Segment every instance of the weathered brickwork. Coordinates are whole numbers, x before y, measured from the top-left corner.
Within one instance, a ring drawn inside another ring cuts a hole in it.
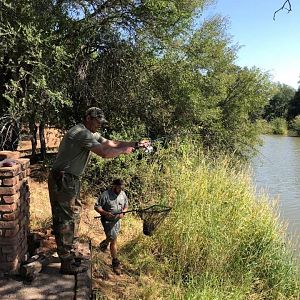
[[[0,167],[0,274],[14,274],[19,272],[20,263],[26,260],[28,246],[27,243],[27,236],[29,229],[29,213],[30,195],[28,182],[28,178],[30,171],[29,167],[30,163],[28,159],[19,158],[18,152],[0,151],[0,161],[6,158],[12,158],[16,164],[10,167]]]

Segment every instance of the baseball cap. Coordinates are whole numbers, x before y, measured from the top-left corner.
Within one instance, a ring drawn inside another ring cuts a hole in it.
[[[106,120],[103,112],[100,108],[96,107],[91,107],[87,109],[85,113],[85,116],[90,116],[94,118],[97,118],[102,124],[107,123],[109,122]]]

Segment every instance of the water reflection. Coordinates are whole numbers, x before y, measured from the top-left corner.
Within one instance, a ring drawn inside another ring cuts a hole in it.
[[[263,145],[259,150],[259,155],[252,161],[254,179],[258,192],[262,189],[268,192],[268,193],[272,198],[279,197],[279,210],[282,220],[288,223],[288,233],[293,236],[293,238],[300,242],[300,137],[263,136]]]

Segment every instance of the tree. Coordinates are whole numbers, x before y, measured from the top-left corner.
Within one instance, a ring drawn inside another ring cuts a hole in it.
[[[1,1],[1,33],[2,37],[0,45],[1,56],[0,67],[3,70],[0,82],[2,110],[2,115],[4,112],[13,120],[20,120],[24,123],[28,122],[31,133],[33,156],[35,155],[36,139],[36,122],[44,121],[59,108],[63,107],[67,102],[63,92],[63,82],[62,78],[66,55],[63,49],[55,44],[52,16],[48,14],[49,10],[54,8],[52,1],[45,0],[38,3],[31,3],[27,1]],[[2,148],[9,148],[9,145],[3,143]],[[55,72],[55,68],[59,68],[59,72]]]
[[[288,115],[288,111],[290,104],[291,101],[295,95],[295,89],[285,84],[276,83],[276,93],[271,99],[268,105],[265,107],[263,117],[268,121],[270,121],[276,118],[280,118],[287,119]]]
[[[288,120],[291,120],[295,118],[296,116],[300,115],[300,89],[298,89],[294,95],[294,96],[291,100],[289,104],[288,111]]]
[[[199,136],[204,144],[210,147],[214,146],[242,153],[244,148],[252,144],[255,139],[255,121],[270,92],[267,76],[257,70],[242,69],[233,64],[238,47],[232,44],[226,30],[224,20],[218,17],[207,20],[201,19],[200,13],[211,1],[205,0],[181,1],[183,0],[111,1],[93,0],[89,1],[45,0],[33,3],[25,0],[7,2],[0,0],[2,7],[1,30],[3,38],[0,42],[0,49],[3,58],[0,62],[0,66],[5,72],[0,81],[1,94],[7,111],[31,127],[33,150],[35,146],[36,124],[40,122],[40,130],[48,123],[62,130],[79,121],[83,111],[90,105],[102,106],[111,122],[109,133],[119,132],[125,129],[133,135],[148,135],[154,137],[185,132]],[[194,22],[197,16],[197,27]]]

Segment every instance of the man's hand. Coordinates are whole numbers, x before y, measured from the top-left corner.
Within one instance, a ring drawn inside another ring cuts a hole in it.
[[[115,214],[115,218],[121,219],[126,215],[124,213],[120,213],[116,215]]]
[[[115,218],[115,215],[110,212],[107,212],[106,210],[105,217],[110,219]]]
[[[123,154],[129,154],[134,152],[135,151],[135,147],[127,146],[122,148],[124,149]]]

